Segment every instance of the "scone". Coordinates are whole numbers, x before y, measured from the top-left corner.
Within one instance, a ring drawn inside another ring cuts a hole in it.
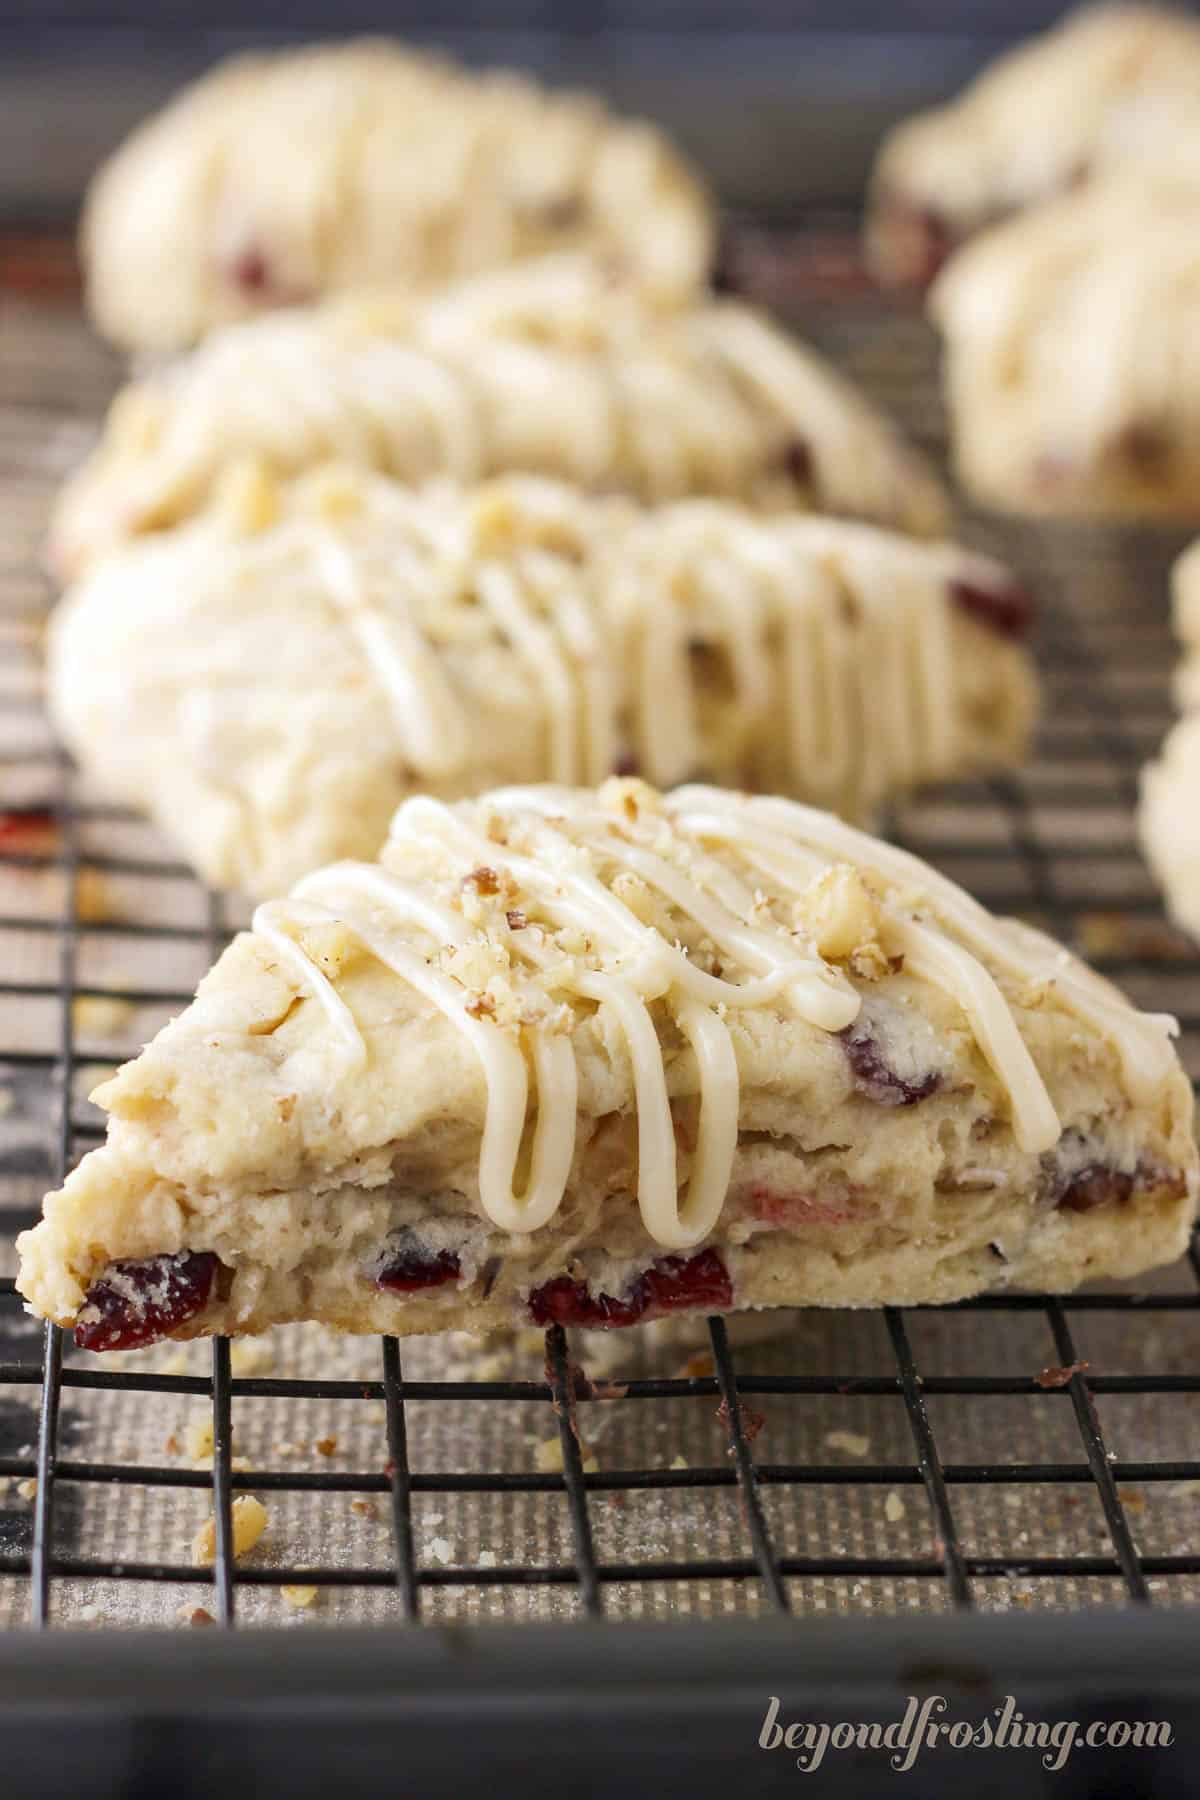
[[[942,1302],[1008,1283],[1062,1289],[1097,1275],[1131,1275],[1183,1251],[1198,1192],[1191,1090],[1168,1039],[1174,1022],[1136,1012],[1116,990],[1032,928],[996,919],[927,865],[813,809],[696,786],[665,796],[637,780],[613,779],[598,789],[514,788],[455,805],[415,796],[399,809],[380,863],[333,864],[259,910],[201,985],[194,1004],[93,1096],[110,1112],[109,1137],[46,1199],[43,1222],[21,1238],[19,1287],[37,1313],[70,1326],[91,1350],[314,1318],[347,1331],[413,1333],[520,1323],[623,1327],[663,1314],[783,1306]]]
[[[316,299],[327,293],[386,282],[418,288],[562,248],[584,247],[634,272],[661,293],[678,297],[705,283],[713,257],[712,205],[700,180],[654,127],[612,117],[598,100],[579,94],[552,94],[508,71],[477,74],[381,39],[238,57],[221,63],[138,129],[99,172],[87,198],[82,237],[89,307],[100,331],[129,350],[181,349],[217,326],[260,310]]]
[[[1172,572],[1173,620],[1185,652],[1175,679],[1176,696],[1186,715],[1168,734],[1159,755],[1142,771],[1138,829],[1146,858],[1164,891],[1169,914],[1183,927],[1200,940],[1200,541],[1178,558]]]
[[[1185,137],[1200,138],[1200,22],[1182,13],[1149,6],[1111,4],[1074,11],[1057,28],[1003,56],[951,103],[904,122],[885,139],[872,177],[867,224],[868,259],[879,278],[891,284],[926,284],[957,245],[985,226],[1094,176],[1141,160],[1173,166]]]
[[[1200,515],[1200,178],[1159,173],[1108,178],[985,233],[953,259],[933,288],[929,306],[945,337],[945,379],[955,467],[962,482],[978,500],[1001,508],[1028,512],[1183,517]]]
[[[1158,759],[1143,769],[1139,821],[1141,841],[1146,858],[1163,889],[1170,915],[1195,937],[1200,938],[1200,713],[1190,713],[1177,723],[1167,737]]]
[[[179,523],[207,505],[229,464],[251,455],[276,474],[295,474],[334,455],[413,483],[441,474],[464,483],[511,470],[539,473],[656,502],[697,493],[734,497],[765,508],[798,508],[869,519],[927,536],[945,528],[946,496],[926,464],[860,394],[824,360],[750,308],[724,300],[664,310],[631,284],[612,281],[587,260],[566,257],[474,280],[426,304],[376,294],[252,322],[220,333],[191,355],[118,394],[98,449],[65,489],[51,530],[51,560],[59,574],[73,574],[121,539]]]
[[[60,604],[50,626],[48,700],[61,735],[104,794],[149,811],[210,883],[267,894],[336,857],[376,855],[398,802],[416,789],[454,798],[513,781],[592,782],[631,769],[665,785],[701,773],[725,784],[789,791],[860,817],[915,786],[1013,763],[1025,749],[1036,695],[1032,664],[1019,639],[1029,619],[1030,599],[1001,566],[971,553],[820,518],[764,518],[727,503],[696,501],[650,511],[529,477],[500,480],[468,494],[449,488],[417,494],[380,478],[332,469],[278,491],[251,475],[224,511],[110,557]]]

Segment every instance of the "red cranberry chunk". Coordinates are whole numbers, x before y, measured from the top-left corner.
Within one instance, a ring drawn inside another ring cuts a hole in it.
[[[795,436],[787,443],[782,454],[783,465],[787,474],[797,487],[811,489],[815,484],[815,462],[810,444],[803,437]]]
[[[1107,1205],[1124,1205],[1131,1199],[1135,1185],[1135,1176],[1095,1163],[1083,1167],[1061,1181],[1057,1192],[1056,1205],[1060,1209],[1083,1214]]]
[[[852,1025],[839,1034],[859,1091],[879,1105],[895,1107],[912,1106],[930,1097],[941,1085],[941,1074],[933,1070],[914,1081],[903,1077],[887,1063],[881,1043],[872,1033],[858,1025]]]
[[[1028,635],[1032,624],[1034,610],[1032,597],[1027,590],[1014,581],[998,587],[991,587],[963,580],[955,580],[950,583],[950,593],[954,603],[978,621],[1001,635],[1018,641]]]
[[[650,1266],[633,1284],[624,1300],[605,1294],[593,1295],[586,1283],[563,1276],[542,1285],[529,1295],[529,1311],[535,1322],[544,1326],[552,1323],[607,1329],[627,1326],[680,1309],[728,1310],[733,1304],[732,1282],[718,1253],[711,1249],[690,1258],[668,1257]]]
[[[220,1263],[214,1252],[184,1252],[144,1260],[114,1261],[89,1290],[75,1327],[74,1340],[78,1348],[96,1351],[137,1348],[165,1338],[203,1310],[211,1297]]]
[[[956,235],[946,220],[934,209],[914,202],[900,195],[889,195],[884,203],[881,235],[886,239],[896,272],[889,279],[902,284],[924,288],[931,284],[955,247]]]
[[[249,246],[237,255],[229,266],[229,276],[232,283],[244,293],[252,295],[265,295],[271,289],[272,281],[270,268],[263,252],[255,246]]]
[[[384,1253],[384,1258],[375,1277],[378,1286],[392,1292],[405,1293],[438,1287],[460,1276],[460,1262],[458,1256],[450,1250],[433,1251],[422,1243],[414,1231],[404,1230],[393,1235]]]

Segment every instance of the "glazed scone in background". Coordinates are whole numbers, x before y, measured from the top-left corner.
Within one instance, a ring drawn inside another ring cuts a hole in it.
[[[1188,169],[1107,178],[985,232],[953,259],[932,289],[929,309],[944,335],[945,380],[955,468],[962,482],[979,501],[1018,512],[1200,517],[1200,158]]]
[[[750,307],[724,300],[661,308],[642,286],[614,279],[592,260],[565,256],[470,280],[426,303],[378,293],[254,321],[217,334],[193,354],[127,388],[114,401],[100,445],[63,492],[51,529],[51,559],[60,574],[76,573],[116,541],[177,523],[206,507],[229,464],[250,455],[275,474],[292,474],[336,456],[411,482],[442,474],[464,483],[511,470],[544,474],[657,502],[695,493],[735,497],[765,508],[796,508],[864,518],[929,536],[945,528],[946,495],[927,464],[833,366]]]
[[[868,256],[881,280],[925,284],[955,247],[977,230],[1050,196],[1137,160],[1172,167],[1187,139],[1200,142],[1200,22],[1180,12],[1149,5],[1091,5],[1071,14],[1052,31],[1016,48],[985,70],[955,101],[906,121],[885,138],[872,178],[867,225]]]
[[[1168,735],[1157,759],[1148,764],[1142,773],[1139,824],[1141,840],[1148,861],[1162,887],[1171,917],[1200,940],[1200,545],[1195,544],[1177,560],[1172,575],[1174,623],[1184,651],[1175,682],[1176,696],[1185,716]]]
[[[556,249],[580,246],[609,258],[665,295],[680,297],[705,283],[713,253],[712,210],[702,183],[655,128],[614,118],[592,97],[544,92],[532,81],[502,71],[478,75],[380,39],[243,56],[221,63],[138,129],[99,172],[87,197],[82,240],[89,306],[100,331],[130,350],[172,350],[191,343],[216,326],[257,311],[385,281],[419,288]]]
[[[222,511],[111,556],[67,595],[51,620],[48,693],[55,724],[90,778],[108,795],[149,811],[211,883],[271,894],[325,860],[376,854],[397,803],[417,788],[455,797],[516,780],[594,781],[631,767],[666,785],[700,773],[727,784],[793,791],[860,817],[915,786],[1009,764],[1024,754],[1036,701],[1032,663],[1018,640],[1029,621],[1029,599],[998,564],[948,545],[928,545],[863,526],[794,516],[767,519],[727,503],[694,501],[650,511],[531,478],[502,479],[468,495],[448,489],[415,494],[381,478],[330,469],[283,490],[250,473]]]
[[[662,796],[638,781],[611,780],[599,790],[513,789],[454,806],[416,797],[399,810],[380,864],[339,864],[305,880],[290,899],[263,906],[202,984],[195,1004],[93,1096],[110,1111],[109,1136],[46,1201],[43,1223],[20,1239],[20,1291],[94,1350],[312,1317],[349,1331],[405,1333],[526,1323],[624,1326],[666,1311],[949,1301],[999,1283],[1066,1289],[1093,1275],[1130,1275],[1183,1252],[1197,1196],[1192,1091],[1169,1043],[1170,1021],[1137,1013],[1117,991],[1041,934],[991,915],[920,861],[810,809],[695,787]]]

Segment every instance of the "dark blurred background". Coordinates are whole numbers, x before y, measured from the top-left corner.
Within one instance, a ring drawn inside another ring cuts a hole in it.
[[[1062,16],[1061,0],[535,0],[337,0],[6,0],[0,7],[0,216],[10,221],[70,216],[89,170],[129,127],[183,81],[231,49],[366,31],[388,32],[444,47],[472,63],[502,62],[530,69],[552,83],[593,86],[625,110],[650,114],[668,127],[709,173],[727,204],[781,212],[856,196],[881,130],[897,116],[951,93],[996,51]]]

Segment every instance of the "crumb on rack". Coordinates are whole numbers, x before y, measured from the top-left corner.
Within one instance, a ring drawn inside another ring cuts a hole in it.
[[[284,1584],[280,1590],[283,1600],[288,1607],[295,1610],[302,1610],[311,1607],[317,1599],[318,1589],[313,1585],[302,1585]]]
[[[213,1615],[204,1607],[189,1603],[185,1603],[176,1610],[176,1616],[183,1622],[191,1627],[202,1627],[215,1625],[216,1621]]]
[[[269,1336],[263,1335],[234,1340],[230,1349],[230,1364],[232,1375],[239,1377],[252,1377],[268,1373],[274,1369],[276,1360],[274,1343]]]
[[[890,1489],[886,1495],[884,1511],[886,1520],[890,1523],[898,1523],[906,1517],[906,1508],[903,1498],[896,1489]]]
[[[373,1520],[378,1518],[378,1507],[375,1501],[368,1497],[359,1496],[352,1499],[350,1503],[350,1510],[358,1516],[368,1519]]]
[[[313,1440],[313,1449],[323,1457],[331,1457],[336,1454],[338,1447],[337,1436],[329,1435]]]
[[[477,1561],[477,1566],[481,1568],[493,1568],[497,1566],[497,1557],[495,1552],[487,1549],[480,1551]]]
[[[116,1036],[136,1011],[133,1003],[125,999],[104,995],[83,995],[76,997],[72,1003],[72,1022],[74,1030],[81,1035],[91,1035],[104,1038]]]
[[[454,1553],[453,1548],[449,1541],[442,1537],[435,1537],[430,1541],[429,1548],[431,1555],[443,1566],[447,1565],[452,1561]]]
[[[38,1490],[38,1483],[36,1478],[30,1477],[17,1482],[16,1493],[23,1499],[30,1502],[35,1500]]]
[[[251,1552],[263,1535],[268,1521],[267,1509],[253,1496],[244,1495],[234,1499],[232,1506],[233,1550],[235,1558]],[[193,1561],[199,1566],[212,1566],[216,1559],[216,1519],[209,1517],[194,1536],[192,1547]]]
[[[865,1435],[844,1430],[833,1430],[826,1433],[823,1442],[828,1449],[841,1452],[859,1458],[865,1457],[870,1449],[870,1439]]]
[[[558,1435],[537,1442],[535,1450],[535,1464],[540,1473],[562,1473],[564,1469],[562,1440]],[[579,1446],[582,1468],[585,1473],[597,1473],[600,1466],[595,1453],[580,1439]]]

